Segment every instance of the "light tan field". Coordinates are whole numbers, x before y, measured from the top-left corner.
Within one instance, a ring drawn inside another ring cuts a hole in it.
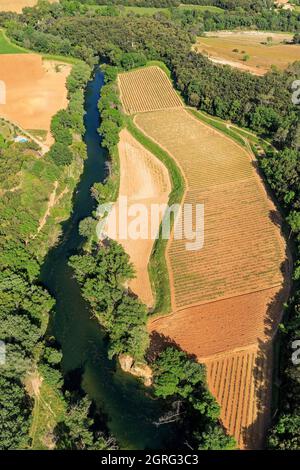
[[[119,152],[121,174],[119,196],[128,198],[128,208],[133,204],[142,204],[150,215],[151,204],[167,204],[171,187],[168,172],[162,163],[133,138],[127,130],[123,130],[120,135]],[[120,234],[117,226],[117,237],[113,235],[114,226],[112,221],[108,221],[108,236],[115,238],[122,244],[125,250],[130,256],[136,270],[136,279],[132,280],[129,285],[133,292],[138,295],[143,302],[150,307],[153,307],[154,300],[148,273],[148,264],[152,250],[154,241],[149,236],[145,239],[131,240],[133,239],[124,240],[120,239]],[[158,233],[161,218],[156,221],[156,227],[152,226],[155,233]],[[128,227],[132,218],[128,217],[127,221]],[[119,208],[117,203],[116,211],[119,215]]]
[[[157,66],[146,67],[135,71],[119,74],[119,86],[122,100],[125,111],[129,114],[133,114],[139,112],[149,111],[170,108],[182,107],[183,104],[180,98],[175,91],[166,74]]]
[[[31,7],[36,5],[38,1],[39,0],[0,0],[0,11],[12,11],[17,13],[21,13],[23,8],[26,7]],[[59,1],[57,0],[48,0],[49,3],[53,3]]]
[[[52,142],[52,138],[50,134],[50,126],[52,117],[58,110],[66,107],[68,103],[67,100],[66,80],[71,70],[70,65],[43,60],[42,57],[36,54],[4,54],[0,56],[1,79],[6,83],[6,104],[0,106],[0,115],[15,123],[25,129],[47,130],[46,144],[49,146]]]
[[[300,46],[291,44],[284,44],[284,41],[289,42],[293,39],[292,34],[284,33],[280,33],[249,31],[232,32],[228,31],[221,31],[219,32],[210,32],[206,33],[206,37],[200,37],[194,47],[195,50],[208,55],[209,59],[217,63],[234,67],[245,70],[257,75],[263,75],[274,65],[280,69],[285,69],[290,64],[300,59]],[[245,55],[249,56],[248,61],[242,61]],[[268,37],[272,39],[268,43]],[[233,52],[236,48],[239,52]]]
[[[185,246],[186,241],[170,239],[166,253],[172,293],[172,314],[150,321],[149,328],[162,341],[175,341],[182,349],[195,356],[207,365],[207,378],[209,387],[221,406],[221,419],[226,428],[235,437],[240,448],[261,448],[270,416],[270,406],[272,362],[271,351],[272,341],[282,314],[282,306],[290,289],[287,281],[289,270],[285,242],[281,235],[281,218],[266,191],[256,169],[256,164],[250,153],[225,135],[198,120],[183,108],[164,109],[136,114],[135,123],[145,134],[167,151],[181,169],[187,187],[182,201],[194,205],[198,203],[204,204],[204,247],[198,251],[186,251]],[[130,100],[130,96],[122,94],[122,100]]]

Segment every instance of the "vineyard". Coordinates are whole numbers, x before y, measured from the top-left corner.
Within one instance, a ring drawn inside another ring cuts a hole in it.
[[[126,113],[131,114],[168,108],[177,108],[183,106],[182,101],[173,88],[166,74],[157,66],[147,67],[135,71],[119,74],[119,84],[123,105]]]
[[[252,346],[244,350],[229,353],[215,358],[206,362],[207,370],[207,379],[209,387],[212,392],[221,406],[221,418],[224,425],[230,434],[234,436],[240,447],[251,449],[262,446],[265,434],[269,415],[270,391],[270,384],[272,373],[271,350],[262,350],[256,346]]]
[[[173,278],[173,309],[177,310],[189,306],[248,293],[280,285],[282,281],[281,265],[286,257],[271,215],[275,211],[256,175],[247,152],[230,140],[193,118],[189,113],[183,109],[140,114],[136,118],[136,123],[142,130],[166,149],[176,160],[184,172],[188,186],[184,202],[193,205],[204,204],[205,216],[205,237],[203,250],[195,251],[187,251],[185,247],[186,240],[172,240],[167,250]]]
[[[200,121],[182,106],[175,107],[171,98],[168,77],[164,77],[165,93],[162,85],[157,88],[153,67],[142,69],[142,83],[136,83],[139,71],[121,75],[120,82],[123,105],[128,113],[135,113],[134,122],[138,128],[172,157],[180,168],[187,186],[182,203],[204,205],[204,247],[197,251],[187,251],[186,240],[175,240],[174,233],[169,241],[166,253],[172,298],[172,313],[149,321],[149,329],[175,341],[184,350],[197,356],[198,360],[207,364],[207,378],[209,387],[221,406],[221,419],[230,434],[234,435],[240,448],[259,448],[262,444],[270,414],[269,406],[271,389],[270,377],[272,370],[271,353],[271,343],[281,318],[283,304],[289,287],[285,282],[288,271],[286,247],[281,234],[281,218],[266,191],[248,151],[223,134]],[[197,227],[193,215],[193,231]],[[134,96],[134,89],[140,91]]]

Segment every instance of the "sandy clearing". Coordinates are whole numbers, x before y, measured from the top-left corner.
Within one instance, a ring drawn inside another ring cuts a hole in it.
[[[67,107],[68,102],[67,99],[66,80],[71,70],[71,66],[53,61],[43,61],[42,57],[36,54],[9,54],[5,55],[0,55],[0,78],[6,85],[6,104],[0,104],[0,115],[14,122],[21,127],[25,129],[42,129],[48,132],[45,144],[49,146],[54,142],[50,133],[50,127],[52,116],[59,110]]]
[[[128,208],[132,204],[141,204],[150,214],[151,204],[167,204],[171,187],[168,172],[162,163],[133,138],[131,134],[126,130],[121,130],[119,147],[120,167],[120,186],[119,197],[128,197]],[[129,285],[133,292],[138,295],[143,302],[150,307],[153,306],[154,300],[147,268],[153,246],[154,239],[121,240],[118,226],[116,236],[114,233],[114,223],[109,218],[107,232],[109,237],[118,240],[129,255],[135,267],[137,276]],[[153,227],[154,232],[158,233],[161,217]],[[129,225],[133,218],[128,215],[127,224]],[[116,207],[117,218],[119,214],[119,206],[117,202]]]
[[[265,69],[260,69],[246,65],[246,64],[235,61],[217,57],[208,56],[208,57],[210,61],[219,65],[227,65],[236,68],[240,69],[240,70],[249,72],[254,75],[258,76],[262,76],[268,71]]]
[[[17,13],[21,13],[23,8],[26,7],[31,7],[36,5],[38,1],[39,0],[0,0],[0,11],[12,11]],[[59,1],[57,0],[48,0],[49,3],[53,3]]]
[[[205,37],[198,38],[197,42],[193,47],[194,50],[206,54],[211,61],[219,64],[232,66],[247,71],[256,75],[264,75],[274,65],[283,70],[290,64],[300,59],[300,51],[298,45],[288,44],[284,44],[284,42],[291,42],[293,35],[286,33],[260,32],[255,31],[221,31],[217,32],[207,32]],[[246,62],[242,60],[247,55],[248,59]]]

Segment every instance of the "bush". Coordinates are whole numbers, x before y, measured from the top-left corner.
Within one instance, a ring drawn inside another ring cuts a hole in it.
[[[73,157],[72,153],[66,145],[57,142],[53,144],[50,150],[47,155],[48,155],[48,157],[52,159],[57,166],[65,166],[71,164]]]

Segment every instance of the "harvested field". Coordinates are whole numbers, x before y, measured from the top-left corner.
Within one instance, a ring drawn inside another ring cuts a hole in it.
[[[26,7],[31,7],[35,6],[38,2],[38,0],[0,0],[0,11],[12,11],[14,12],[21,13],[23,8]],[[53,3],[59,0],[48,0],[48,2]]]
[[[203,123],[182,107],[175,108],[166,104],[164,108],[151,111],[148,100],[158,102],[163,89],[155,96],[155,89],[148,95],[148,89],[144,86],[140,109],[130,93],[126,93],[124,104],[128,112],[141,112],[135,116],[135,124],[174,159],[181,170],[186,184],[186,190],[182,203],[204,204],[204,247],[197,251],[187,251],[185,246],[186,240],[175,240],[173,235],[169,241],[166,256],[169,272],[173,314],[153,319],[149,324],[149,329],[153,334],[153,346],[158,348],[166,341],[176,342],[180,347],[206,364],[208,385],[211,391],[221,405],[221,419],[227,430],[235,437],[240,448],[258,448],[262,446],[270,416],[272,361],[271,353],[272,341],[282,314],[282,306],[287,297],[289,268],[286,246],[281,234],[281,218],[267,193],[257,172],[256,163],[250,153],[225,135]],[[148,69],[143,69],[145,84],[147,80],[145,75]]]
[[[275,210],[256,174],[247,152],[232,141],[199,121],[183,109],[140,114],[136,118],[136,122],[139,127],[168,151],[177,161],[185,175],[188,186],[184,202],[194,205],[203,203],[205,213],[204,248],[197,251],[186,251],[186,240],[172,240],[168,248],[168,255],[173,283],[173,306],[174,310],[257,291],[281,285],[283,278],[280,268],[285,259],[285,253],[278,229],[274,224]]]
[[[126,113],[131,114],[139,112],[143,112],[168,108],[182,107],[183,104],[180,98],[175,91],[166,74],[157,66],[153,66],[119,74],[119,84],[121,95],[122,103]]]
[[[134,139],[128,131],[123,130],[120,135],[119,151],[121,175],[119,196],[128,198],[128,208],[132,204],[143,204],[150,214],[151,204],[160,204],[167,203],[171,187],[167,170],[159,160]],[[148,264],[153,246],[154,240],[150,238],[134,240],[130,239],[124,240],[120,239],[119,231],[117,231],[117,237],[113,236],[112,232],[114,228],[112,223],[108,221],[108,235],[118,240],[123,246],[125,250],[129,255],[135,267],[137,277],[130,282],[129,286],[141,299],[144,303],[150,307],[153,305],[154,300],[148,273]],[[158,232],[161,219],[157,221],[157,228],[153,227],[154,231]],[[128,217],[127,223],[130,224],[131,217]],[[119,213],[117,204],[117,214]]]
[[[300,59],[299,45],[287,44],[292,41],[293,35],[288,33],[281,33],[249,31],[221,31],[219,32],[208,32],[205,37],[200,37],[194,47],[196,51],[207,54],[212,61],[220,64],[233,66],[242,70],[246,70],[257,75],[263,75],[274,65],[280,69],[285,69],[290,64]]]
[[[5,81],[6,89],[6,104],[0,106],[0,115],[13,122],[25,129],[34,129],[47,131],[46,144],[50,145],[52,142],[52,138],[50,134],[50,125],[52,117],[58,110],[67,107],[67,91],[65,85],[66,81],[71,69],[70,65],[43,60],[42,57],[36,54],[5,54],[0,56],[1,80]]]

